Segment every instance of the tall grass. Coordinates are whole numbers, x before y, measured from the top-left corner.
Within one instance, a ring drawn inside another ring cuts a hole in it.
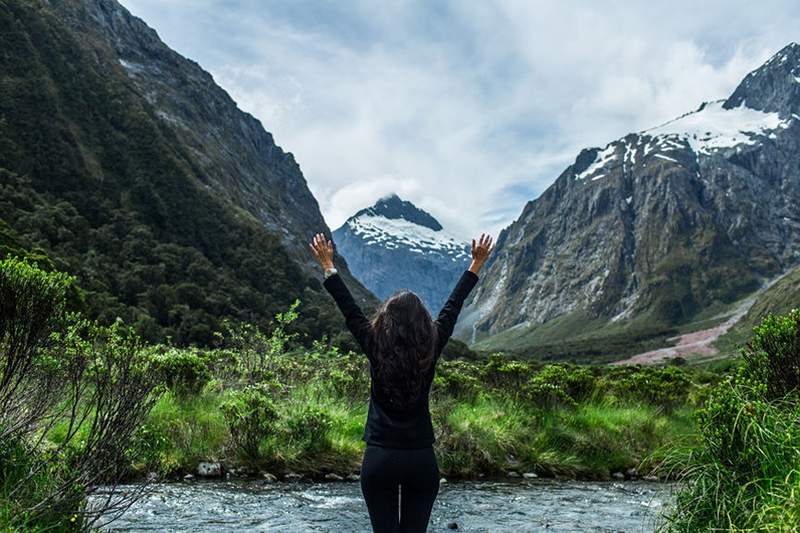
[[[475,478],[479,476],[505,476],[509,471],[534,472],[543,476],[564,476],[589,479],[608,479],[612,474],[634,468],[645,474],[651,473],[658,462],[652,460],[653,454],[692,432],[691,408],[685,407],[668,412],[659,406],[633,401],[588,400],[575,406],[537,406],[507,390],[487,387],[485,391],[466,398],[436,395],[431,406],[436,438],[435,447],[443,476],[457,478]],[[331,472],[344,475],[358,471],[364,444],[361,439],[366,418],[366,397],[357,400],[341,394],[320,379],[312,379],[293,388],[275,404],[279,416],[273,428],[261,440],[257,457],[244,457],[230,445],[230,435],[219,410],[231,393],[219,391],[216,383],[207,386],[198,396],[187,400],[173,394],[164,395],[145,424],[145,433],[161,438],[160,452],[137,467],[173,474],[192,472],[200,460],[219,460],[232,467],[255,473],[262,470],[279,474],[294,472],[316,477]],[[314,433],[312,441],[297,434],[305,432],[296,423],[298,413],[310,413],[324,420],[324,427]]]
[[[800,524],[800,416],[797,385],[800,375],[800,313],[795,311],[784,317],[769,316],[755,329],[753,338],[743,350],[744,363],[736,377],[718,385],[710,394],[703,408],[697,411],[697,421],[700,433],[697,445],[666,461],[682,475],[682,487],[677,495],[675,507],[666,515],[663,529],[677,531],[796,531]]]

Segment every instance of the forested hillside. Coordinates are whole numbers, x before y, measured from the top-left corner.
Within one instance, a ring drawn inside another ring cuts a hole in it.
[[[225,317],[263,324],[297,298],[302,299],[300,331],[315,334],[341,331],[341,321],[300,249],[302,239],[312,226],[328,231],[294,158],[277,147],[255,119],[240,110],[200,67],[166,48],[152,31],[112,0],[51,2],[27,0],[0,3],[0,253],[13,249],[36,250],[49,257],[56,268],[74,274],[84,292],[83,305],[88,314],[108,323],[120,316],[152,341],[171,340],[180,344],[208,344]],[[152,67],[168,76],[168,66],[182,73],[169,88],[147,87],[126,73],[119,51],[138,49],[150,54]],[[213,106],[228,122],[205,122],[201,112],[180,123],[166,115],[158,95],[171,99],[183,89],[199,108]],[[237,155],[229,154],[229,138],[245,145],[249,134],[252,145]],[[369,306],[375,299],[351,278],[358,298]],[[226,164],[233,158],[247,161],[248,172]],[[208,143],[214,135],[218,140],[215,152]],[[289,216],[304,201],[303,212]],[[197,137],[192,145],[187,128]],[[225,131],[240,126],[243,131]]]

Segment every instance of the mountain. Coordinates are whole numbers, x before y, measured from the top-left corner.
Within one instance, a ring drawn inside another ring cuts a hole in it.
[[[85,294],[86,313],[105,322],[122,317],[150,340],[170,339],[180,344],[207,344],[225,316],[263,324],[298,297],[302,300],[300,329],[312,336],[341,330],[341,321],[324,290],[305,243],[315,231],[329,231],[294,156],[280,148],[257,120],[241,110],[200,66],[169,49],[145,23],[132,15],[115,0],[26,0],[0,3],[0,228],[0,238],[13,239],[17,247],[45,252],[57,268],[73,273]],[[345,264],[340,265],[360,301],[369,307],[377,302],[373,296],[351,277]]]
[[[438,312],[461,274],[469,266],[470,250],[467,244],[449,235],[435,217],[393,194],[378,200],[373,206],[360,210],[332,233],[338,251],[346,260],[353,274],[380,299],[386,298],[400,288],[408,288],[417,293],[432,313]]]
[[[730,354],[737,353],[740,346],[748,341],[752,335],[752,329],[756,326],[770,313],[781,315],[787,314],[794,309],[800,308],[800,267],[789,271],[778,279],[757,296],[754,302],[747,312],[733,327],[717,340],[716,345],[720,352]]]
[[[728,99],[708,103],[668,123],[612,141],[604,147],[584,149],[543,194],[526,205],[518,219],[500,233],[494,255],[466,307],[458,334],[484,348],[502,347],[537,351],[541,354],[576,352],[599,355],[610,350],[637,350],[650,341],[723,311],[737,300],[800,262],[800,115],[800,46],[792,43],[746,77]]]

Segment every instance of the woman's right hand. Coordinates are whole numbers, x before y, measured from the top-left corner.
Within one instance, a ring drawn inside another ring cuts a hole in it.
[[[475,274],[478,274],[483,265],[493,249],[492,246],[492,236],[482,233],[477,243],[473,238],[472,243],[472,261],[470,265],[469,270]]]
[[[334,250],[332,242],[321,233],[317,233],[312,239],[312,241],[309,245],[313,255],[317,261],[324,270],[334,268],[333,258],[334,254]]]

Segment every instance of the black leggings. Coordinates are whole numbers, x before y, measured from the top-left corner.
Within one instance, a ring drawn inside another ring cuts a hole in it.
[[[373,531],[377,533],[418,532],[426,531],[432,508],[439,489],[439,468],[433,448],[410,449],[389,448],[367,444],[363,458],[360,481],[362,490],[368,509]]]

